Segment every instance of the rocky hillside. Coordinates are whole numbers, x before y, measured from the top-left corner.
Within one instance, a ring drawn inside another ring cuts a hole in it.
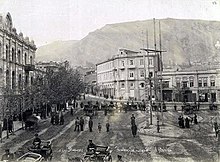
[[[143,47],[143,39],[146,43],[146,32],[148,29],[149,47],[154,48],[153,24],[153,20],[148,20],[144,21],[139,21],[106,25],[102,28],[90,33],[84,38],[78,41],[67,41],[65,42],[59,41],[39,48],[36,55],[38,60],[53,60],[57,61],[64,60],[69,60],[74,65],[84,65],[89,62],[94,64],[109,58],[117,52],[118,48],[122,47],[130,49],[137,50]],[[160,20],[162,33],[162,49],[166,50],[164,58],[165,63],[176,63],[180,64],[184,63],[189,64],[195,62],[209,62],[220,61],[220,49],[217,42],[220,40],[220,22],[215,21],[195,20],[187,20],[171,19],[169,18]],[[156,23],[157,44],[159,49],[159,44],[158,19]]]

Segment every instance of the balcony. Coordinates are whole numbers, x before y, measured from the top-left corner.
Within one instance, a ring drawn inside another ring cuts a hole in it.
[[[34,71],[35,69],[35,65],[30,64],[26,64],[25,66],[24,64],[24,70],[28,72],[29,71]]]
[[[137,67],[134,65],[129,65],[128,67],[129,69],[133,69]]]

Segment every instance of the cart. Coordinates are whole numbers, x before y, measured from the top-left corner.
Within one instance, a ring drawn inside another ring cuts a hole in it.
[[[92,162],[90,161],[99,162],[112,162],[112,159],[110,147],[106,146],[98,146],[97,145],[96,150],[92,149],[85,154],[84,159],[87,162]]]
[[[31,152],[27,152],[29,153],[26,153],[17,159],[16,161],[27,162],[40,162],[44,160],[44,158],[39,154]]]

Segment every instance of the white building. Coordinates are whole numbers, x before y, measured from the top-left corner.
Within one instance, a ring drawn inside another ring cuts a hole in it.
[[[157,62],[155,55],[150,54],[148,55],[143,51],[134,51],[126,49],[119,49],[117,54],[112,58],[100,63],[96,64],[97,76],[97,84],[100,88],[101,95],[108,97],[120,98],[125,99],[132,99],[141,100],[146,99],[145,93],[146,89],[145,86],[146,82],[145,81],[150,71],[152,76],[156,75],[155,74]]]

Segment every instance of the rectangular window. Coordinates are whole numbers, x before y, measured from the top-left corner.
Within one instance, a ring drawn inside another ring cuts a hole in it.
[[[199,79],[198,82],[198,87],[202,87],[202,79]]]
[[[125,84],[123,83],[121,83],[121,88],[125,88]]]
[[[190,80],[190,87],[194,87],[194,81],[192,80]]]
[[[184,89],[185,88],[187,87],[187,81],[183,81],[182,84]]]
[[[215,80],[211,80],[210,84],[211,86],[215,86]]]
[[[130,78],[133,78],[134,77],[134,73],[132,72],[129,73]]]
[[[133,88],[134,88],[134,83],[130,83],[130,87]]]
[[[164,89],[165,88],[169,88],[169,81],[163,81],[162,85]]]
[[[150,57],[149,61],[149,65],[153,65],[153,61]]]
[[[125,67],[123,66],[125,66],[125,62],[123,61],[121,61],[121,66]]]
[[[206,87],[208,86],[207,82],[207,78],[204,78],[203,81],[203,86]]]
[[[144,60],[142,59],[140,59],[140,65],[144,65]]]
[[[134,60],[130,60],[130,65],[134,65]]]
[[[144,77],[144,70],[141,70],[140,73],[140,77]]]

